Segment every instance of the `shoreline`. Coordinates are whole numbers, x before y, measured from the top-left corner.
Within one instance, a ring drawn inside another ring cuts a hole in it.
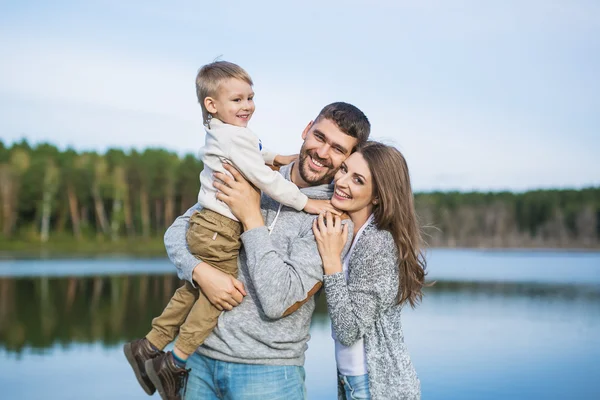
[[[91,241],[50,243],[43,246],[39,243],[21,242],[10,242],[12,246],[6,246],[1,242],[0,247],[0,261],[7,260],[84,259],[118,258],[137,259],[168,258],[162,239],[123,240],[116,242],[105,241],[101,242]],[[425,248],[425,256],[430,251],[466,251],[498,253],[502,252],[511,253],[527,252],[536,253],[576,253],[583,254],[600,252],[600,247],[501,247],[438,246]],[[78,247],[73,247],[74,243]]]

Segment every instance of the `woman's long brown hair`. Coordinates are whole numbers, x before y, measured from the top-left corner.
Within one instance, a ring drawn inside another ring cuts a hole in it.
[[[426,262],[422,249],[423,242],[420,227],[417,219],[407,163],[400,151],[393,147],[377,142],[368,142],[358,150],[364,158],[368,164],[373,178],[374,197],[377,201],[373,209],[374,218],[378,228],[389,231],[392,235],[398,251],[400,281],[398,295],[398,303],[402,304],[408,301],[413,308],[422,300],[422,289],[425,284],[426,268]]]

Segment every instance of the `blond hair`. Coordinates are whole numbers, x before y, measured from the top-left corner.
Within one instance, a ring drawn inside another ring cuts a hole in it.
[[[211,63],[204,65],[199,71],[196,78],[196,89],[197,97],[202,109],[203,119],[204,124],[208,124],[212,116],[205,107],[204,103],[205,97],[216,97],[221,84],[225,81],[232,78],[241,80],[253,87],[253,81],[247,72],[242,68],[236,64],[225,61],[215,61]]]

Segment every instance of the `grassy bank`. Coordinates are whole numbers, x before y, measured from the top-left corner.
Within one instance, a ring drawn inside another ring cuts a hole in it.
[[[95,240],[89,239],[77,241],[69,237],[55,239],[43,244],[38,241],[30,241],[21,239],[9,240],[0,240],[0,259],[37,258],[67,258],[109,256],[126,256],[143,258],[150,257],[167,257],[162,237],[149,238],[123,239],[115,241],[99,238]],[[517,251],[522,250],[551,251],[557,250],[562,251],[580,251],[584,252],[593,251],[600,251],[599,246],[577,247],[551,245],[545,246],[521,246],[513,247],[491,246],[449,246],[439,245],[431,248],[446,249],[464,249]]]

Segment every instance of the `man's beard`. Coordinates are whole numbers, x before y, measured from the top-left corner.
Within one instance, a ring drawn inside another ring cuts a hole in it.
[[[304,144],[300,152],[298,167],[299,167],[299,173],[302,180],[312,186],[331,183],[337,170],[332,168],[331,163],[318,157],[315,153],[304,149]],[[328,172],[322,176],[318,176],[319,173],[315,172],[311,173],[312,172],[307,164],[310,156],[319,163],[323,164],[324,168],[329,168]]]

